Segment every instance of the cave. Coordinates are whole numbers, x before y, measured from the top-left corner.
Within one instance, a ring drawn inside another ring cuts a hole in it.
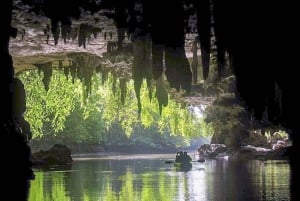
[[[213,62],[217,67],[218,76],[214,79],[219,80],[226,75],[225,63],[228,59],[231,70],[236,78],[237,94],[239,99],[256,119],[262,119],[267,115],[269,122],[281,125],[290,131],[293,144],[290,157],[291,173],[291,200],[298,200],[296,194],[299,176],[297,161],[297,151],[299,147],[299,124],[296,117],[299,113],[297,93],[295,58],[292,54],[293,30],[294,25],[289,26],[293,18],[288,14],[280,14],[289,10],[290,5],[286,4],[261,2],[245,2],[206,0],[169,0],[158,2],[153,1],[133,0],[120,1],[116,0],[90,1],[72,0],[8,0],[0,2],[1,24],[0,44],[1,48],[0,56],[1,118],[2,149],[4,169],[4,173],[12,176],[4,180],[5,188],[1,188],[3,198],[12,186],[17,190],[15,200],[24,200],[27,192],[28,179],[26,175],[30,172],[29,147],[18,135],[20,131],[13,122],[12,87],[14,73],[22,68],[22,61],[14,63],[10,50],[11,38],[24,37],[25,32],[21,25],[12,26],[14,11],[24,4],[34,18],[31,22],[37,27],[44,31],[44,39],[51,44],[53,36],[53,46],[64,46],[71,40],[84,50],[89,49],[89,40],[97,37],[102,30],[97,24],[102,18],[87,19],[83,19],[82,11],[92,14],[99,12],[108,19],[113,20],[116,30],[108,30],[103,33],[107,40],[114,39],[107,43],[106,57],[122,54],[129,52],[136,56],[132,64],[132,77],[135,82],[135,90],[138,95],[142,80],[146,79],[150,86],[151,79],[157,81],[157,92],[156,97],[159,103],[160,111],[168,104],[166,88],[162,80],[164,76],[171,87],[178,91],[182,90],[191,97],[199,75],[205,80],[209,78],[209,71]],[[68,68],[64,67],[65,72],[81,78],[86,86],[90,86],[90,78],[92,71],[79,68],[81,62],[85,59],[75,54],[62,54],[52,61],[38,62],[34,66],[46,75],[43,80],[46,91],[49,86],[49,76],[51,77],[53,61],[55,62],[55,68],[62,68],[65,59],[70,58],[71,62],[67,64]],[[191,68],[185,53],[185,34],[194,34],[194,47],[200,45],[202,70],[200,74],[197,68]],[[126,72],[120,80],[120,87],[125,94],[124,83],[126,79]],[[188,22],[193,15],[195,22],[192,27]],[[37,19],[42,16],[49,20],[44,23]],[[99,64],[98,71],[105,72],[105,68]],[[142,104],[139,100],[137,107],[142,111]],[[88,60],[97,62],[95,58]]]

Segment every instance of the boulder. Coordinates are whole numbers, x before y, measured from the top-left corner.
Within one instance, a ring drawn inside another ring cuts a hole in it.
[[[271,149],[264,148],[260,147],[250,146],[252,145],[248,145],[246,146],[242,146],[239,152],[240,156],[245,157],[243,158],[248,158],[262,160],[288,160],[289,158],[291,147],[292,146],[281,147],[275,150]]]
[[[257,147],[269,147],[268,141],[266,136],[262,134],[260,130],[256,130],[254,131],[250,131],[249,136],[245,139],[245,143],[252,146]]]
[[[228,148],[223,144],[205,144],[198,148],[199,155],[202,157],[216,158],[217,157],[222,155],[223,156],[224,154],[227,155]]]
[[[271,135],[270,143],[274,144],[278,143],[276,142],[280,140],[283,141],[284,139],[279,132],[274,132],[272,136]]]
[[[38,152],[32,154],[33,162],[36,165],[50,165],[48,166],[57,165],[66,165],[72,163],[71,151],[67,146],[59,144],[55,144],[51,149],[47,151],[41,150]]]

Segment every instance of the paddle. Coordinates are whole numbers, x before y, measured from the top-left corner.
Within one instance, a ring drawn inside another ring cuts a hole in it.
[[[167,160],[166,159],[165,164],[171,164],[176,162],[172,160],[171,160]],[[196,161],[190,161],[193,162],[197,162],[201,163],[205,162],[205,159],[199,159]]]

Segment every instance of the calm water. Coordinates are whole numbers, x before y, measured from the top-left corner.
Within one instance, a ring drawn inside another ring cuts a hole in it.
[[[171,164],[166,164],[165,161],[169,159],[173,159],[174,155],[127,155],[119,156],[80,158],[76,158],[70,170],[35,171],[36,179],[31,183],[30,194],[30,201],[286,201],[290,200],[289,189],[289,182],[290,175],[289,163],[282,161],[245,161],[229,159],[208,160],[204,163],[193,162],[192,169],[184,171],[177,169]]]

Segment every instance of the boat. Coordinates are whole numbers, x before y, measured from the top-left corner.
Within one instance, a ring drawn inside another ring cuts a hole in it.
[[[182,162],[174,162],[174,166],[177,167],[191,167],[192,165],[192,163],[190,162],[180,163]]]
[[[177,152],[176,157],[174,164],[175,167],[180,169],[181,170],[190,170],[192,167],[192,162],[191,164],[192,158],[187,154],[186,150],[185,152],[181,151],[179,152]]]
[[[191,169],[192,167],[192,163],[190,162],[174,162],[174,165],[177,170],[183,171],[187,171]]]

